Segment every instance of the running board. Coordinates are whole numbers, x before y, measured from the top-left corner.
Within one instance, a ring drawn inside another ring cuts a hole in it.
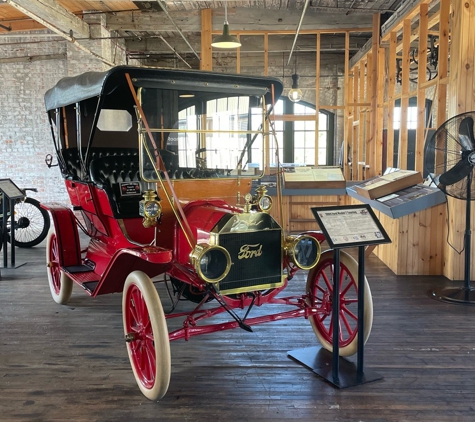
[[[95,273],[91,267],[87,265],[76,265],[74,266],[63,267],[63,269],[68,275],[74,281],[90,294],[93,294],[94,290],[99,282],[99,275]]]
[[[99,280],[95,281],[91,281],[82,283],[80,286],[85,290],[91,294],[95,291],[94,290],[99,282]]]

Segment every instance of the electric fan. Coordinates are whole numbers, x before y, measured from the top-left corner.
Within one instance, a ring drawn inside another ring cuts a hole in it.
[[[454,116],[441,125],[430,139],[426,142],[424,154],[425,167],[436,186],[449,196],[466,201],[466,213],[465,217],[466,223],[464,237],[464,283],[462,288],[439,288],[429,292],[433,298],[447,302],[464,303],[475,303],[475,289],[470,286],[471,236],[470,223],[471,201],[475,196],[474,170],[475,162],[475,139],[474,134],[475,110]]]

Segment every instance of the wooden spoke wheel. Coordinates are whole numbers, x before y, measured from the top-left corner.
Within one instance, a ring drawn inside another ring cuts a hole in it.
[[[164,396],[168,389],[171,371],[171,365],[170,348],[167,325],[163,309],[157,292],[150,278],[141,271],[134,271],[127,277],[124,287],[122,304],[123,308],[123,324],[129,358],[136,381],[143,394],[150,400],[158,400]]]
[[[329,250],[323,253],[318,264],[308,274],[306,290],[309,304],[317,308],[319,312],[309,318],[315,334],[323,347],[329,351],[333,351],[333,290],[334,268],[333,251]],[[344,356],[349,356],[357,352],[358,320],[358,305],[357,301],[358,289],[358,263],[349,255],[341,251],[340,258],[339,298],[339,355]],[[364,340],[366,344],[372,327],[373,311],[372,297],[369,285],[365,276],[364,315]]]
[[[59,246],[57,237],[54,228],[51,228],[48,233],[46,245],[46,255],[47,273],[51,294],[55,302],[59,304],[65,304],[69,301],[72,292],[73,282],[67,274],[63,271],[61,269],[59,254]]]

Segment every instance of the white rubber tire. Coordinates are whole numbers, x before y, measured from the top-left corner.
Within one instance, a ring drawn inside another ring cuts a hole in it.
[[[167,393],[171,374],[171,360],[170,345],[165,315],[158,293],[149,277],[141,271],[134,271],[128,275],[124,287],[122,304],[124,332],[126,338],[132,335],[134,339],[129,339],[126,344],[129,358],[136,381],[142,393],[149,399],[155,401],[160,399]]]
[[[73,282],[67,274],[60,269],[58,244],[56,234],[53,227],[48,231],[46,246],[46,260],[48,281],[52,297],[55,302],[63,305],[68,302],[72,294]]]
[[[329,268],[329,264],[333,263],[333,251],[329,250],[321,254],[319,262],[308,274],[306,291],[309,302],[314,290],[314,284],[316,279],[322,271]],[[365,287],[364,298],[364,343],[366,343],[369,337],[371,331],[373,319],[373,305],[371,291],[366,276],[364,282]],[[358,265],[357,261],[345,252],[340,252],[340,271],[346,267],[345,273],[355,280],[356,286],[354,297],[356,298],[358,282]],[[316,319],[319,315],[309,317],[311,325],[316,336],[323,347],[329,351],[333,351],[333,342],[329,340],[329,332],[323,332],[321,325],[317,323]],[[348,344],[342,347],[340,343],[339,352],[339,356],[351,356],[357,352],[358,334],[356,334],[353,340]],[[327,317],[328,322],[330,322],[333,314],[331,312]],[[332,275],[326,273],[328,279],[332,278]],[[308,303],[312,306],[315,306],[315,303]]]

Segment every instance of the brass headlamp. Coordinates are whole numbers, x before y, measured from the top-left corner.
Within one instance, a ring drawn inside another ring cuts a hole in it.
[[[244,212],[249,212],[253,209],[257,209],[259,211],[265,212],[269,212],[272,207],[273,202],[271,197],[267,193],[267,189],[264,185],[260,185],[256,190],[257,195],[246,194],[244,198],[246,202],[244,206]]]
[[[230,270],[231,266],[231,260],[229,252],[224,248],[218,245],[211,245],[204,243],[200,244],[196,244],[190,254],[190,261],[199,277],[208,283],[217,283],[226,277]]]
[[[139,215],[143,217],[143,226],[146,228],[153,227],[158,224],[158,220],[161,216],[162,212],[162,208],[160,203],[157,199],[157,194],[152,190],[146,190],[143,195],[143,199],[139,203]]]
[[[289,260],[299,268],[305,270],[309,270],[317,265],[320,258],[321,252],[320,242],[312,236],[305,234],[301,235],[291,235],[286,237],[284,243],[284,250]]]
[[[267,194],[267,190],[266,186],[262,185],[261,185],[256,189],[257,195],[257,205],[260,211],[269,212],[272,207],[273,203],[272,198],[268,195]]]

